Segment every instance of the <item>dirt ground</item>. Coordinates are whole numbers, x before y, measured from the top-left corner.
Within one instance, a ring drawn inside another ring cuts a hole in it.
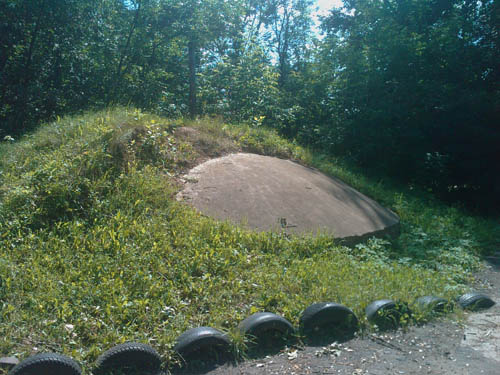
[[[323,347],[306,347],[298,349],[286,349],[276,355],[247,361],[237,365],[227,364],[209,372],[204,372],[208,375],[297,375],[331,374],[354,375],[368,374],[373,375],[411,374],[456,375],[500,375],[500,296],[500,252],[486,261],[484,270],[477,274],[477,282],[476,289],[488,295],[498,303],[491,308],[480,312],[466,313],[465,320],[461,323],[446,319],[438,320],[419,327],[411,327],[407,332],[399,331],[356,338],[343,344],[333,344]]]

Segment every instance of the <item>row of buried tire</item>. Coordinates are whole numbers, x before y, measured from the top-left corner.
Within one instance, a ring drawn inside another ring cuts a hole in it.
[[[300,318],[300,332],[308,343],[320,343],[324,340],[345,340],[351,338],[359,327],[359,321],[351,309],[340,304],[328,302],[314,304],[305,309]],[[182,364],[177,369],[181,372],[186,370],[194,362],[221,363],[231,359],[232,344],[227,335],[211,327],[199,327],[188,330],[178,337],[174,350],[180,356]],[[97,359],[93,374],[97,375],[120,374],[148,374],[152,375],[159,374],[161,370],[161,357],[151,346],[140,343],[128,342],[114,347],[105,352]],[[252,315],[241,322],[238,327],[243,335],[250,338],[249,353],[262,354],[283,346],[296,332],[291,323],[281,316],[268,312],[260,312]],[[8,375],[78,375],[82,373],[80,366],[71,358],[55,353],[42,353],[30,357],[13,367]],[[397,328],[401,321],[410,318],[412,313],[408,304],[386,299],[374,301],[365,310],[368,321],[376,325],[382,330]],[[489,308],[496,303],[484,294],[473,292],[462,296],[456,301],[463,309],[474,310]],[[426,296],[418,299],[417,304],[423,309],[439,313],[450,311],[454,308],[454,303],[435,296]]]

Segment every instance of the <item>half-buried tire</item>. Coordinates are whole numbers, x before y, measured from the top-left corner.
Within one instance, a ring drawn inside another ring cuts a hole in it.
[[[403,317],[411,315],[411,311],[405,303],[396,302],[392,300],[385,299],[375,301],[366,307],[365,311],[367,318],[371,323],[375,324],[382,330],[396,329],[400,324]]]
[[[463,295],[459,297],[458,302],[461,307],[468,310],[475,311],[492,307],[496,303],[492,299],[485,295],[477,292],[471,292]]]
[[[108,350],[98,357],[95,370],[93,371],[95,375],[109,375],[113,374],[130,375],[140,374],[155,375],[160,372],[161,362],[160,355],[150,346],[145,344],[133,342],[128,342],[123,344],[117,345]]]
[[[429,295],[431,296],[424,296],[417,299],[417,305],[421,308],[427,311],[431,311],[435,313],[443,313],[447,311],[451,310],[451,305],[448,300],[438,297]]]
[[[176,352],[187,362],[193,359],[205,362],[213,362],[220,363],[231,358],[231,342],[227,336],[227,335],[218,330],[211,327],[198,327],[189,330],[180,335],[177,340],[174,350]]]
[[[9,373],[9,375],[81,375],[82,372],[80,366],[72,359],[66,356],[55,353],[41,353],[29,357],[14,367]]]
[[[262,348],[276,348],[281,346],[286,343],[286,341],[295,331],[291,323],[284,318],[276,314],[269,312],[260,312],[252,315],[241,321],[238,327],[241,333],[247,337],[249,337],[253,345],[258,345]]]
[[[311,340],[316,341],[324,339],[333,338],[343,340],[352,337],[359,327],[358,319],[352,310],[345,306],[337,303],[330,302],[314,303],[305,309],[300,318],[300,327],[302,332]]]

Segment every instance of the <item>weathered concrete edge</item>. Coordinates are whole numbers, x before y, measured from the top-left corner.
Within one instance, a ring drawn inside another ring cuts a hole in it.
[[[333,241],[343,246],[352,247],[358,244],[366,241],[370,238],[374,237],[379,238],[384,238],[389,237],[395,239],[400,236],[401,230],[401,225],[399,220],[398,222],[390,226],[377,231],[366,233],[362,235],[356,236],[352,236],[341,238],[335,238]]]
[[[389,237],[394,240],[399,237],[401,233],[401,228],[400,219],[398,222],[385,228],[375,231],[359,235],[344,237],[335,237],[333,233],[325,233],[334,237],[334,243],[349,247],[353,247],[358,244],[366,241],[370,238],[374,237],[383,239]],[[230,224],[252,232],[272,232],[276,233],[279,232],[278,224],[275,228],[271,228],[267,230],[260,230],[248,227],[243,224],[244,220],[239,223],[228,218],[224,219],[218,219],[204,213],[189,202],[189,197],[185,195],[179,195],[184,191],[180,191],[176,197],[178,202],[189,206],[202,216],[212,219],[218,222],[226,222]],[[296,236],[306,236],[312,234],[312,232],[299,234],[295,233],[287,233]],[[399,220],[399,216],[391,210],[398,218]]]

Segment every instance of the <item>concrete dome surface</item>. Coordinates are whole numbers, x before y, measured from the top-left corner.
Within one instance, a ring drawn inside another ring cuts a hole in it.
[[[348,244],[359,242],[371,236],[394,235],[399,234],[399,219],[397,215],[338,179],[329,177],[315,169],[306,167],[295,162],[278,158],[246,153],[237,153],[207,161],[195,167],[184,177],[185,187],[178,195],[178,199],[190,203],[203,214],[221,220],[226,220],[259,231],[284,231],[288,233],[304,234],[321,232],[330,234]]]

